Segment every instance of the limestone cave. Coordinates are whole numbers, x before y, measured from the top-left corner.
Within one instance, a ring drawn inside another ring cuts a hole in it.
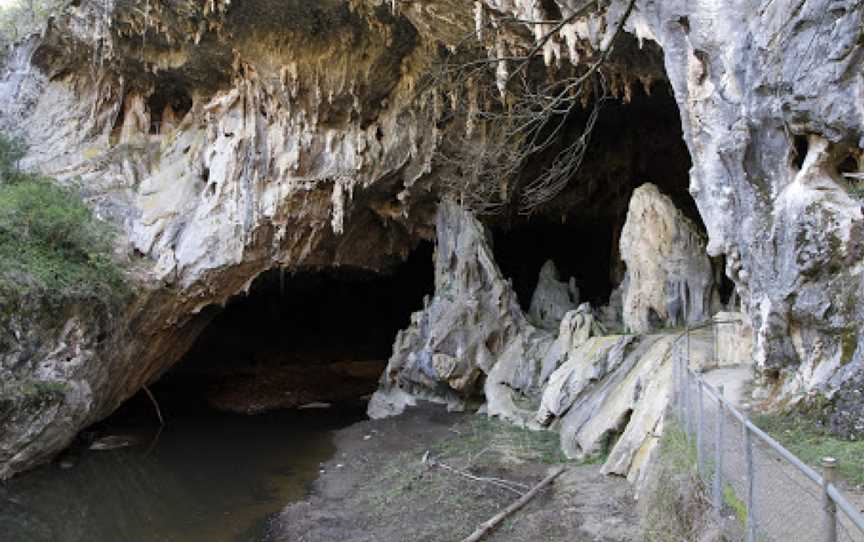
[[[82,542],[171,540],[231,542],[461,540],[696,540],[717,539],[816,540],[824,534],[741,516],[740,508],[821,527],[831,522],[786,490],[793,502],[752,503],[754,479],[776,490],[781,477],[753,475],[746,495],[718,464],[710,507],[691,465],[692,448],[708,441],[685,437],[708,391],[734,423],[752,416],[740,438],[799,450],[803,462],[819,448],[799,449],[801,443],[830,443],[850,458],[864,457],[864,210],[863,3],[853,0],[735,4],[634,0],[476,0],[208,0],[0,0],[0,522],[4,540]],[[860,473],[832,488],[805,469],[802,481],[835,500],[849,530],[864,523],[843,495]],[[661,502],[665,494],[703,504]]]
[[[515,290],[523,307],[528,309],[543,264],[548,260],[553,261],[561,280],[566,281],[573,277],[582,301],[586,301],[596,308],[608,304],[610,295],[623,279],[626,269],[619,252],[619,241],[633,189],[647,182],[655,184],[696,224],[704,236],[705,230],[694,201],[688,192],[690,157],[683,138],[678,107],[665,80],[648,88],[636,87],[627,101],[620,99],[607,99],[591,136],[591,150],[581,168],[562,194],[530,215],[498,218],[491,221],[495,256],[505,275],[513,280]],[[569,138],[578,135],[588,113],[583,109],[573,113],[557,144],[548,154],[569,143]],[[731,290],[729,281],[719,272],[717,278],[723,282],[724,299],[728,299]],[[530,176],[545,164],[539,159],[525,173]]]

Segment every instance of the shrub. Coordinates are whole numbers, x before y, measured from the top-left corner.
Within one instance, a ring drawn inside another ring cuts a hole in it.
[[[126,290],[123,272],[111,258],[112,232],[108,225],[95,217],[74,189],[61,186],[49,179],[17,170],[16,163],[23,151],[20,145],[4,136],[0,136],[0,299],[7,301],[13,298],[33,294],[55,304],[76,299],[95,299],[113,305],[125,295]]]

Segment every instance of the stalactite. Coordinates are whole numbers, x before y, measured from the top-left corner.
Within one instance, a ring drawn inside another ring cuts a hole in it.
[[[485,14],[483,5],[481,1],[475,1],[474,4],[475,29],[477,41],[483,43],[485,20]]]
[[[506,93],[507,81],[509,77],[509,73],[508,64],[506,58],[507,52],[506,45],[501,35],[499,33],[496,45],[496,53],[498,60],[496,70],[496,85],[499,91],[502,100],[506,100]]]

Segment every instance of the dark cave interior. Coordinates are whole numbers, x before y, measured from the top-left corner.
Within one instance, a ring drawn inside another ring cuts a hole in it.
[[[157,394],[171,396],[177,393],[202,395],[211,407],[234,412],[252,413],[281,408],[293,408],[307,403],[353,401],[372,392],[391,352],[392,343],[398,331],[409,324],[411,313],[423,307],[423,298],[433,292],[432,242],[421,242],[402,264],[380,273],[348,266],[290,272],[273,269],[256,278],[247,295],[234,297],[224,309],[212,308],[216,314],[183,360],[161,378],[153,387]]]
[[[542,264],[550,258],[557,265],[561,281],[574,276],[583,301],[589,301],[594,308],[607,303],[610,294],[623,278],[625,267],[620,260],[618,244],[633,190],[645,182],[655,183],[704,233],[704,225],[688,189],[691,160],[683,138],[678,108],[667,82],[656,82],[648,94],[642,87],[633,89],[631,101],[607,100],[601,110],[582,166],[563,192],[529,216],[512,216],[490,220],[495,254],[503,273],[512,280],[521,304],[527,310]],[[581,134],[588,110],[571,113],[559,142],[533,161],[524,173],[531,178],[548,165],[556,153]],[[729,283],[720,283],[724,300],[728,298]]]

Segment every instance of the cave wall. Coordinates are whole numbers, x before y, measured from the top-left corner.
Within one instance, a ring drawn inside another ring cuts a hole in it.
[[[839,390],[855,389],[861,381],[861,223],[861,202],[850,193],[850,181],[841,176],[837,166],[860,152],[862,131],[862,6],[856,2],[731,2],[714,11],[675,1],[638,3],[638,11],[627,28],[657,42],[663,47],[666,70],[680,107],[685,139],[693,161],[689,186],[709,235],[708,253],[727,257],[727,273],[734,282],[755,329],[756,339],[754,354],[758,370],[775,386],[772,399],[780,403],[799,400],[807,391],[832,397]],[[864,405],[845,402],[829,413],[835,429],[848,435],[864,429]]]
[[[413,102],[417,83],[441,43],[451,45],[473,28],[472,5],[454,0],[403,2],[269,0],[151,3],[142,11],[133,2],[81,0],[53,19],[43,36],[33,36],[8,53],[0,80],[0,127],[23,136],[31,147],[24,163],[63,180],[78,178],[97,213],[119,225],[118,257],[129,265],[138,293],[124,317],[97,325],[94,319],[71,318],[49,326],[40,311],[14,313],[4,327],[4,351],[0,359],[4,381],[63,380],[70,391],[47,399],[26,416],[19,410],[4,410],[0,442],[0,479],[58,451],[82,427],[102,417],[183,355],[208,320],[202,309],[242,292],[261,271],[275,267],[348,264],[378,270],[404,257],[419,238],[430,239],[437,196],[431,158],[443,136],[430,109]],[[838,169],[849,170],[862,145],[861,6],[852,0],[806,2],[741,0],[724,4],[637,0],[624,29],[647,48],[659,46],[692,163],[688,185],[709,236],[708,254],[726,256],[728,270],[755,328],[757,367],[781,386],[774,398],[788,400],[816,389],[845,401],[832,418],[840,431],[858,431],[863,406],[851,391],[861,379],[861,208]],[[563,58],[574,39],[598,50],[607,43],[629,2],[615,0],[603,11],[572,22],[545,53]],[[489,11],[532,19],[535,3],[515,0],[486,0]],[[164,122],[169,101],[177,129],[152,131],[153,120]],[[555,0],[563,14],[572,12],[575,1]],[[42,345],[40,350],[16,348],[29,343]]]

